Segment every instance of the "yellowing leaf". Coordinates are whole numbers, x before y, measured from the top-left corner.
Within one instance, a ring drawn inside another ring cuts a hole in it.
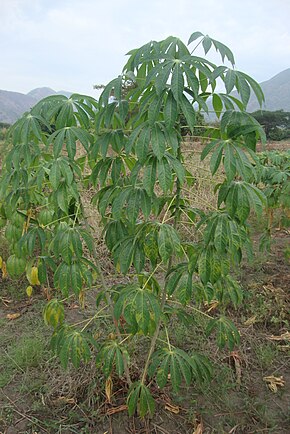
[[[28,297],[31,297],[33,290],[32,286],[28,286],[26,289],[26,293]]]
[[[27,273],[27,278],[30,284],[33,285],[40,285],[40,282],[38,276],[38,268],[34,266],[35,267],[31,267],[31,271],[30,269]]]
[[[0,269],[2,269],[3,261],[2,256],[0,256]]]
[[[2,268],[1,266],[2,270],[2,277],[3,279],[7,278],[8,273],[7,272],[6,262],[3,261],[2,264]]]

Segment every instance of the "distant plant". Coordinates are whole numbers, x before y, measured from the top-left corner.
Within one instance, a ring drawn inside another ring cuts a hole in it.
[[[259,181],[260,187],[265,195],[267,200],[267,204],[266,208],[268,220],[267,224],[267,228],[261,239],[261,248],[265,248],[270,249],[271,234],[273,227],[274,211],[275,209],[279,211],[279,226],[290,227],[290,151],[266,151],[259,154],[259,159],[261,166],[261,175]]]
[[[10,128],[10,124],[6,123],[0,122],[0,140],[5,140],[7,136],[8,130]]]
[[[260,110],[251,114],[264,128],[266,135],[268,139],[280,141],[285,139],[290,138],[290,112],[284,112],[283,110],[275,111],[267,111]]]
[[[251,252],[247,219],[252,210],[260,215],[265,203],[265,196],[255,184],[259,176],[255,147],[258,139],[265,140],[264,131],[256,120],[244,111],[252,90],[262,104],[263,94],[258,84],[246,74],[233,69],[234,57],[229,47],[196,31],[190,36],[188,44],[199,41],[194,49],[189,49],[179,38],[171,37],[159,42],[152,41],[131,52],[122,73],[105,87],[98,102],[91,97],[80,95],[64,96],[56,95],[44,99],[14,125],[12,133],[13,148],[6,157],[0,184],[1,216],[7,221],[5,234],[11,245],[12,255],[6,262],[11,274],[18,277],[25,270],[29,282],[28,295],[36,285],[53,286],[60,295],[49,301],[44,313],[45,321],[54,328],[52,345],[65,368],[70,361],[77,367],[97,352],[97,364],[103,371],[108,391],[113,375],[125,379],[129,389],[127,403],[130,416],[137,410],[141,417],[154,412],[153,383],[162,388],[169,383],[177,393],[182,383],[188,385],[193,381],[209,381],[212,371],[209,361],[202,355],[175,347],[170,340],[172,321],[175,317],[189,327],[192,313],[188,314],[187,305],[194,303],[196,308],[214,299],[222,303],[232,302],[235,306],[242,300],[243,294],[238,283],[231,275],[232,268],[241,261],[243,251]],[[207,213],[189,203],[185,191],[193,187],[185,167],[182,146],[181,118],[185,118],[191,133],[196,129],[197,110],[208,111],[209,99],[218,117],[222,115],[219,129],[215,129],[211,141],[204,147],[201,158],[210,156],[210,169],[213,176],[220,170],[223,182],[216,184],[217,207]],[[105,242],[120,281],[113,284],[100,265],[100,255],[88,219],[82,191],[89,186],[96,188],[92,202],[100,214]],[[65,308],[62,299],[75,295],[83,305],[87,290],[96,285],[98,281],[97,312],[81,329],[65,324]],[[219,348],[227,346],[232,350],[239,341],[239,332],[230,320],[222,314],[208,319],[207,334],[215,331]],[[106,310],[111,319],[107,321],[108,331],[93,337],[86,328]],[[193,53],[199,45],[207,55],[212,46],[232,67],[215,64]],[[141,340],[145,362],[132,362],[135,343]],[[194,235],[194,241],[183,239],[180,222],[188,226]],[[218,80],[225,84],[226,93],[216,92]],[[123,91],[129,79],[134,84],[127,93]],[[77,147],[83,148],[84,156],[78,157]],[[231,96],[235,88],[240,99]]]

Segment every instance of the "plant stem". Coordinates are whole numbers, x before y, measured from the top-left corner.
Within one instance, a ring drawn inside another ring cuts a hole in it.
[[[141,383],[144,384],[146,379],[148,369],[151,357],[153,352],[155,348],[159,333],[161,324],[161,319],[159,319],[158,323],[155,330],[154,334],[152,338],[151,343],[147,357],[144,368],[141,380]],[[166,289],[164,285],[162,296],[161,305],[161,312],[163,312],[164,307],[166,300]]]
[[[122,337],[117,321],[115,320],[113,303],[109,294],[109,288],[106,282],[104,274],[102,271],[98,258],[98,257],[94,242],[92,252],[97,272],[101,281],[102,286],[104,289],[104,294],[110,310],[116,332],[119,342],[122,342]],[[126,357],[123,355],[124,370],[127,382],[130,388],[132,383],[131,379],[128,365]],[[81,213],[82,213],[85,222],[85,226],[88,232],[91,233],[91,228],[87,220],[86,213],[83,205],[81,200],[79,199]]]
[[[151,357],[156,345],[162,321],[160,316],[156,329],[152,338],[151,343],[145,364],[142,376],[141,381],[144,385],[146,378],[148,369]],[[181,184],[178,178],[176,180],[176,192],[174,197],[176,200],[174,220],[173,226],[176,230],[180,215],[179,211],[181,195]],[[163,313],[164,307],[166,300],[166,287],[164,282],[161,303],[161,313]],[[177,158],[181,163],[181,151],[180,140],[177,152]],[[167,270],[171,270],[173,257],[172,254],[168,262],[168,266]]]

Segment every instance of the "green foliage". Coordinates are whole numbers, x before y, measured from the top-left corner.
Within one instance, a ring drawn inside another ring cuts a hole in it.
[[[252,112],[252,116],[264,127],[267,138],[273,140],[277,140],[277,141],[289,138],[290,136],[290,113],[282,110],[272,112],[270,111],[260,110],[253,113]]]
[[[251,77],[228,66],[217,65],[197,55],[178,38],[170,37],[162,41],[152,41],[130,52],[122,73],[105,87],[98,102],[90,97],[75,94],[68,98],[57,95],[43,99],[12,127],[12,147],[5,160],[0,185],[0,196],[5,212],[2,224],[6,226],[5,234],[11,244],[13,257],[21,263],[29,276],[29,269],[37,270],[40,284],[51,284],[57,293],[44,310],[45,321],[54,328],[52,346],[65,368],[70,361],[77,368],[83,362],[87,362],[97,349],[97,362],[107,379],[115,370],[120,378],[125,376],[130,389],[127,402],[130,416],[137,410],[141,417],[154,412],[155,402],[150,390],[148,376],[162,388],[170,380],[173,390],[177,391],[183,382],[210,381],[211,366],[203,356],[188,353],[171,345],[168,337],[167,347],[159,347],[159,331],[170,327],[172,315],[187,320],[186,306],[193,305],[201,309],[204,303],[216,299],[221,303],[238,305],[244,296],[240,286],[231,276],[232,268],[240,264],[244,252],[252,255],[247,220],[253,209],[259,216],[266,202],[265,195],[259,190],[260,168],[255,152],[257,140],[265,140],[264,130],[255,119],[245,112],[251,90],[255,93],[259,102],[263,103],[263,95],[259,86]],[[183,187],[191,189],[193,176],[185,167],[182,145],[182,123],[184,119],[193,135],[199,125],[201,109],[207,112],[211,100],[221,122],[202,152],[202,160],[210,156],[210,168],[213,176],[220,171],[224,180],[216,185],[217,208],[208,212],[191,206],[183,192]],[[83,305],[85,291],[93,286],[97,277],[99,284],[97,305],[111,317],[112,334],[93,338],[86,329],[95,316],[80,330],[65,323],[63,298],[78,298]],[[88,186],[96,190],[91,202],[100,215],[104,239],[116,271],[116,284],[110,286],[99,262],[99,252],[90,227],[82,197]],[[231,322],[223,316],[209,320],[208,331],[216,330],[219,348],[227,345],[231,351],[239,341],[239,333]],[[189,38],[189,45],[195,41],[206,53],[213,48],[234,67],[234,56],[228,47],[206,35],[196,32]],[[131,380],[134,342],[142,339],[148,349],[143,371],[136,383]],[[194,236],[192,241],[185,239],[180,227],[181,215],[183,224],[189,224]],[[225,93],[216,92],[224,83]],[[231,96],[232,90],[237,90],[238,98]]]

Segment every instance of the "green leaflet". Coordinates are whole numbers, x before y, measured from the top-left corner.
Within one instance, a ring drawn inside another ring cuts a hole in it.
[[[158,160],[161,160],[165,153],[166,147],[166,143],[165,136],[163,131],[157,123],[153,126],[151,134],[151,144],[154,155],[156,156]]]
[[[194,109],[192,105],[186,97],[185,95],[182,95],[180,102],[180,105],[183,113],[186,119],[192,133],[193,133],[196,122],[195,110]]]
[[[67,327],[62,327],[61,329],[56,331],[53,336],[51,340],[51,346],[54,352],[56,352],[60,359],[62,365],[66,370],[68,364],[70,360],[76,369],[80,366],[81,361],[88,362],[91,356],[91,352],[86,337],[80,332],[71,329]]]
[[[183,72],[181,68],[180,62],[176,62],[173,71],[171,81],[171,90],[176,101],[180,103],[183,93],[184,87],[184,83]]]
[[[164,157],[159,161],[157,163],[157,167],[159,184],[161,187],[164,193],[166,193],[171,187],[173,179],[172,178],[172,174],[170,166],[166,158]]]
[[[153,193],[156,180],[156,175],[157,167],[156,158],[152,157],[152,159],[151,157],[146,165],[145,164],[143,179],[143,184],[144,188],[150,197]]]
[[[148,288],[144,287],[141,288],[137,285],[131,285],[123,286],[120,292],[118,299],[115,304],[114,315],[118,321],[122,314],[125,318],[128,326],[131,333],[135,334],[139,331],[146,335],[152,333],[155,329],[161,314],[160,305],[155,294]]]
[[[161,224],[159,228],[158,239],[158,248],[161,259],[166,263],[172,255],[179,254],[181,250],[180,240],[176,231],[173,227],[167,224]]]
[[[129,416],[133,416],[138,406],[138,408],[140,417],[143,418],[148,414],[151,416],[153,415],[155,408],[155,402],[148,388],[143,384],[139,382],[135,382],[137,383],[133,383],[130,389],[127,401]]]
[[[212,373],[212,370],[210,365],[206,358],[197,354],[190,356],[184,351],[178,348],[173,347],[171,348],[164,348],[155,352],[152,357],[148,373],[151,378],[155,375],[158,386],[161,388],[165,387],[168,381],[168,375],[170,372],[170,380],[172,387],[175,392],[178,392],[183,378],[188,387],[193,380],[196,379],[200,382],[209,381]]]
[[[169,90],[166,100],[163,113],[164,113],[164,115],[165,125],[168,130],[172,129],[177,119],[177,113],[178,115],[177,108],[177,103],[175,99],[171,90]]]
[[[214,330],[216,330],[217,336],[217,343],[220,348],[228,347],[231,352],[237,344],[238,345],[240,341],[240,335],[237,329],[233,323],[228,319],[224,317],[219,318],[210,320],[206,331],[208,335]]]

